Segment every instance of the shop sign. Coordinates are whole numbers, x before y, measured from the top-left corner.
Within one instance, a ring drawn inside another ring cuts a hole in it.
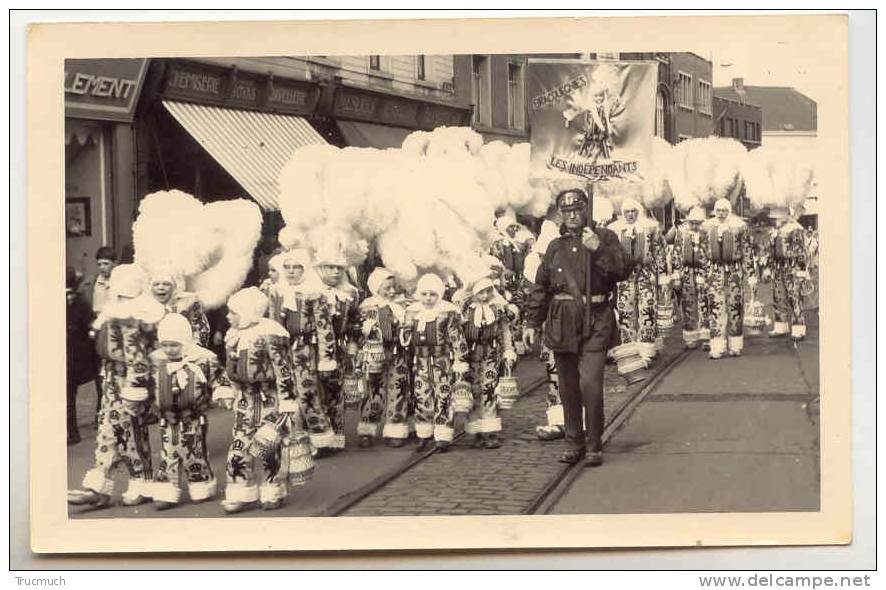
[[[168,66],[162,95],[166,98],[212,104],[226,107],[292,113],[301,115],[313,112],[319,99],[319,88],[315,85],[289,80],[284,80],[247,72],[240,72],[230,69],[186,63],[173,63]]]
[[[66,59],[65,63],[64,80],[65,106],[65,116],[77,118],[129,122],[133,120],[135,110],[148,65],[148,59]]]
[[[425,102],[419,98],[411,99],[404,97],[381,94],[343,87],[336,94],[333,110],[335,117],[415,129],[433,129],[440,126],[460,126],[468,123],[468,111],[453,107]]]

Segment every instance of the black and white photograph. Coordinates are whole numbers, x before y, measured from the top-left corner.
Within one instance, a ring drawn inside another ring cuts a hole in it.
[[[817,59],[789,37],[756,38],[753,49],[709,39],[649,48],[634,37],[576,51],[571,41],[561,51],[392,53],[282,52],[151,54],[64,58],[64,249],[66,317],[66,490],[51,494],[71,522],[276,521],[313,516],[315,525],[372,516],[380,529],[389,517],[692,515],[760,518],[822,514],[834,487],[823,482],[822,293],[819,252],[831,247],[824,217],[839,195],[823,190],[822,175],[843,191],[848,182],[818,129],[845,126],[845,114],[823,109]]]

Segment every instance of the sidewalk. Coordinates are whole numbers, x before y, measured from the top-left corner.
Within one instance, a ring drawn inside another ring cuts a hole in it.
[[[788,339],[747,338],[744,357],[710,361],[701,350],[693,353],[662,380],[620,432],[616,433],[606,449],[606,463],[599,468],[585,469],[552,511],[559,514],[621,513],[813,511],[819,510],[818,317],[809,311],[809,335],[796,352]]]

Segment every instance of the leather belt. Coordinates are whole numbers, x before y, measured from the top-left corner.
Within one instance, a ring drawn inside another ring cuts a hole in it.
[[[603,303],[607,301],[607,295],[601,294],[595,294],[597,295],[592,295],[590,299],[591,303]],[[564,293],[559,293],[554,295],[553,300],[565,300],[574,301],[575,299],[572,295]],[[586,297],[582,295],[582,302],[585,303],[586,301]]]

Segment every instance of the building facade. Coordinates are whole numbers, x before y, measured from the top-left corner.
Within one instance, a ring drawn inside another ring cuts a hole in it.
[[[65,61],[64,84],[65,128],[65,195],[66,263],[83,276],[96,272],[95,253],[100,246],[111,246],[120,254],[123,245],[129,243],[130,229],[136,197],[135,146],[134,119],[148,65],[145,59],[71,59]]]

